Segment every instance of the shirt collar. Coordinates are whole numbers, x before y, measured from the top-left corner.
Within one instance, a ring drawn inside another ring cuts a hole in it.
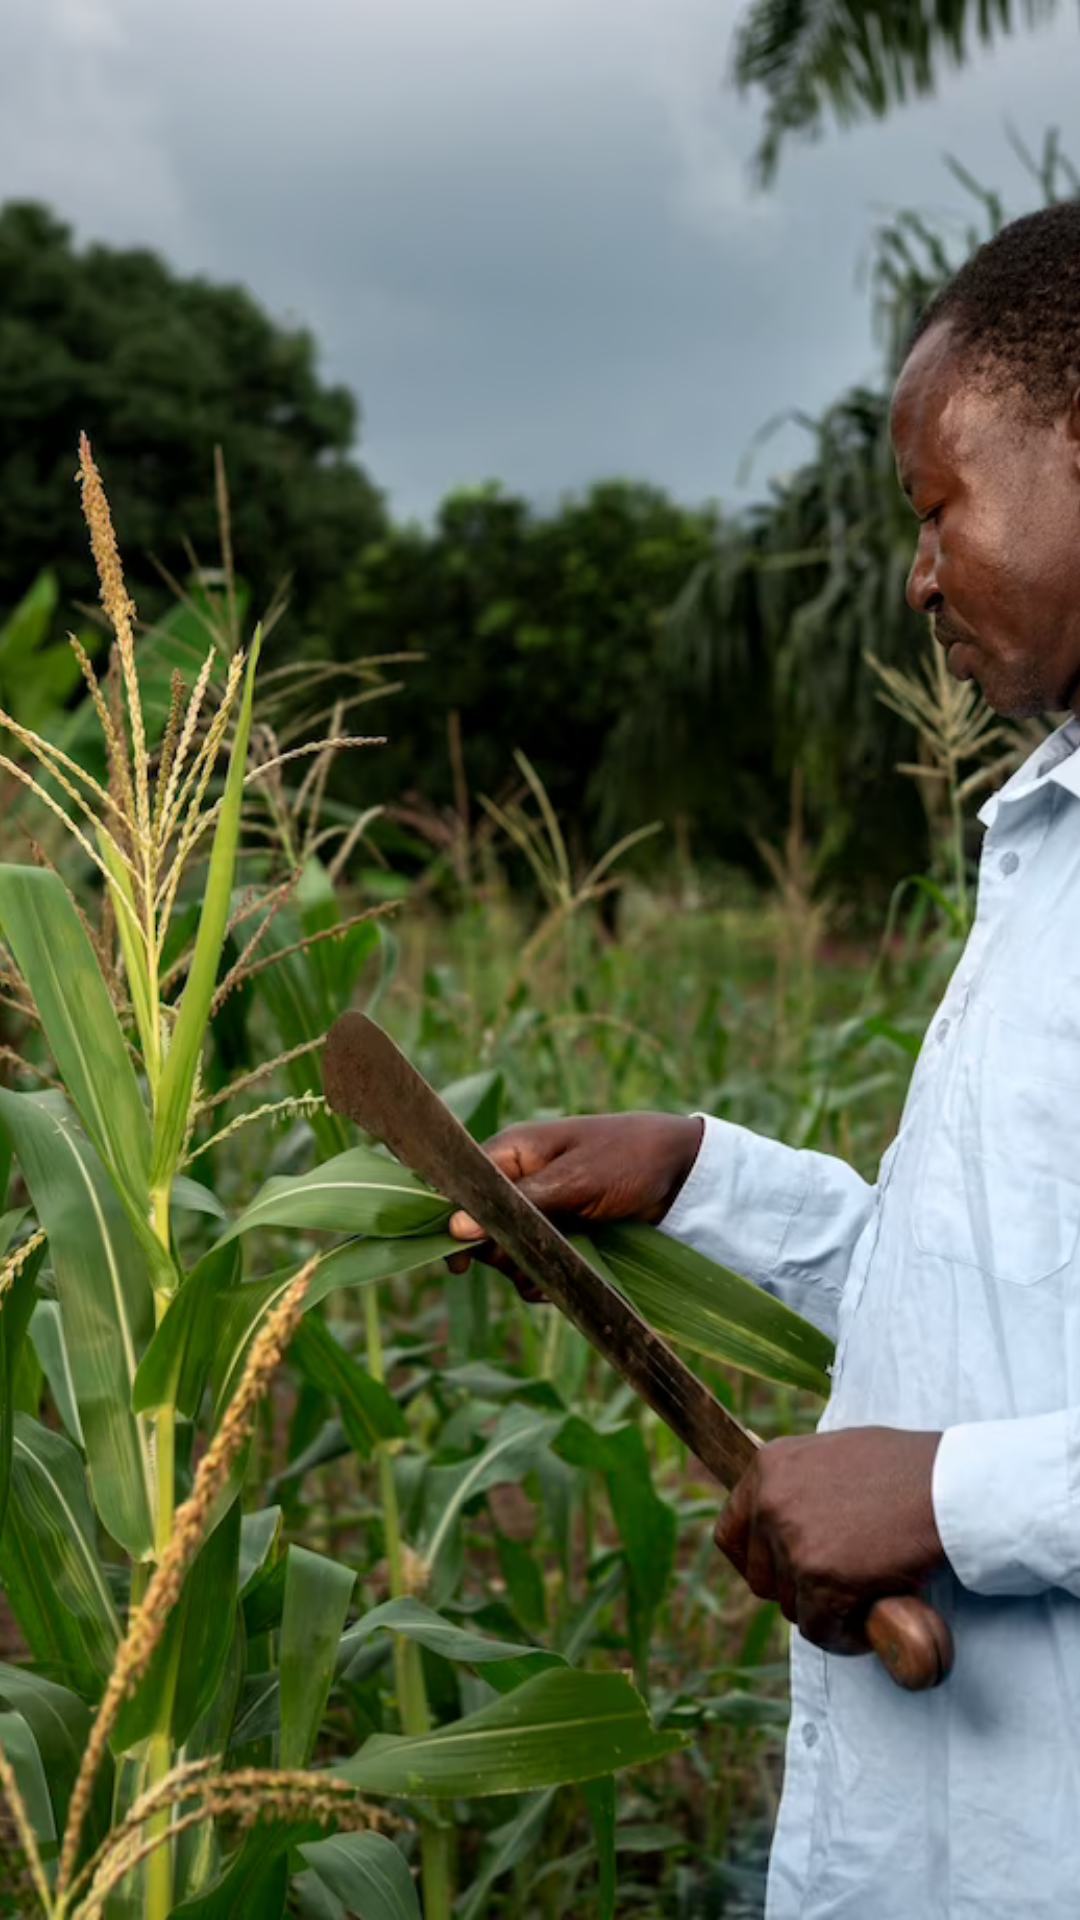
[[[1065,723],[1038,745],[998,792],[990,796],[979,810],[978,818],[987,827],[992,825],[1001,805],[1020,801],[1038,789],[1043,781],[1061,786],[1080,799],[1080,721],[1071,716]]]

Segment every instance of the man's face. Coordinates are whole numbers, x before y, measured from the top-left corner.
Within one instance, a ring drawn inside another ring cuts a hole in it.
[[[1016,717],[1080,707],[1080,410],[1071,407],[1050,425],[1037,421],[1014,390],[994,394],[971,375],[946,320],[932,326],[914,347],[901,373],[892,406],[892,438],[901,483],[921,523],[906,594],[912,609],[932,615],[937,638],[948,647],[948,663],[957,679],[974,679],[997,712]]]

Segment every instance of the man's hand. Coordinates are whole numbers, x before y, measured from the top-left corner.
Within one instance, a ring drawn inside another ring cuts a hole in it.
[[[486,1151],[500,1168],[540,1210],[549,1216],[594,1221],[636,1221],[655,1224],[666,1214],[694,1163],[703,1133],[702,1120],[655,1112],[594,1116],[511,1126],[487,1143]],[[484,1228],[460,1210],[450,1218],[449,1233],[460,1240],[484,1242],[448,1259],[451,1271],[464,1272],[473,1256],[510,1274],[524,1297],[538,1299],[544,1296],[500,1250],[483,1239]]]
[[[913,1591],[945,1558],[934,1516],[931,1489],[932,1469],[941,1434],[870,1426],[778,1440],[766,1445],[734,1490],[715,1530],[715,1541],[760,1598],[777,1600],[785,1616],[811,1641],[831,1652],[858,1653],[867,1651],[861,1624],[873,1599]]]

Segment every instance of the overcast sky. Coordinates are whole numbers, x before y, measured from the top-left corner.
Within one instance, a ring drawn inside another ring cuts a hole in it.
[[[889,122],[791,149],[772,192],[755,192],[746,171],[759,115],[724,84],[736,7],[728,0],[251,0],[0,0],[0,198],[41,197],[88,236],[155,246],[180,268],[244,282],[277,317],[308,323],[321,341],[326,373],[347,382],[362,399],[361,456],[400,514],[426,513],[450,486],[496,477],[544,502],[602,475],[627,474],[660,482],[687,500],[738,499],[737,468],[756,429],[783,408],[817,409],[877,364],[858,267],[880,212],[906,203],[961,213],[965,201],[940,160],[949,149],[1023,212],[1034,197],[1004,139],[1008,119],[1033,146],[1054,122],[1080,165],[1080,32],[1070,5],[1055,26],[1019,36]],[[758,453],[750,492],[800,453],[794,428]]]

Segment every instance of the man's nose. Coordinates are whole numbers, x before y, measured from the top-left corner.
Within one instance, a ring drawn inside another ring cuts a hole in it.
[[[926,615],[939,611],[943,605],[943,598],[936,578],[937,554],[936,543],[923,532],[919,540],[906,584],[906,599],[913,612]]]

